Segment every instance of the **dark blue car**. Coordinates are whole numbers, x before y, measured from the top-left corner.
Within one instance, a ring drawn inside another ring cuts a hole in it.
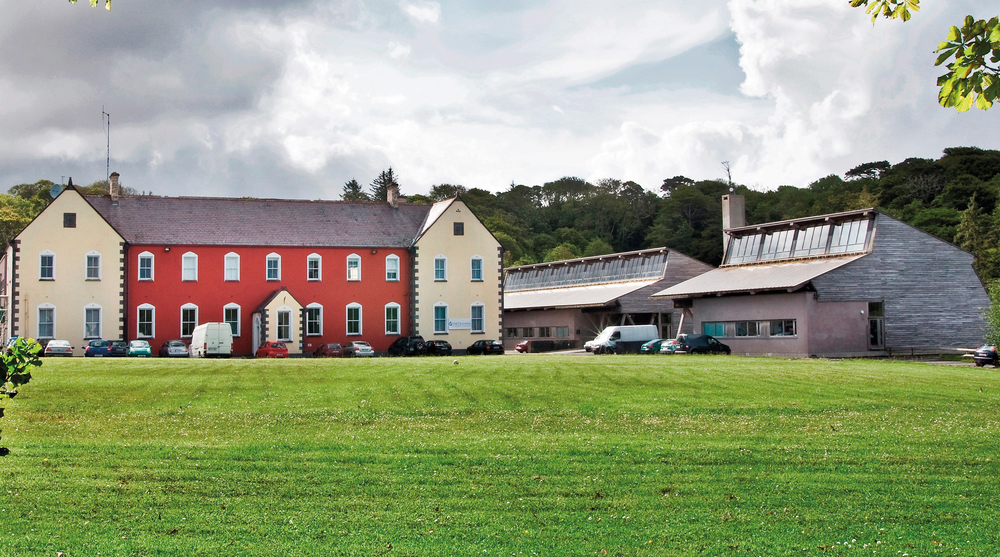
[[[85,357],[105,357],[110,355],[109,341],[96,339],[88,341],[85,350]]]

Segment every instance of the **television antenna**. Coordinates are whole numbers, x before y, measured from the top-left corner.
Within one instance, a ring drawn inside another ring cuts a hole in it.
[[[106,121],[107,154],[106,165],[106,180],[109,184],[110,170],[110,114],[104,110],[104,105],[102,105],[102,126],[103,128]]]

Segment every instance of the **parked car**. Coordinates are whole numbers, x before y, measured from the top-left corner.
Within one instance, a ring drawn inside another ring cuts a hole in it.
[[[399,337],[392,343],[388,349],[389,356],[418,356],[426,353],[425,342],[422,336],[411,336]]]
[[[268,341],[257,349],[255,356],[259,358],[287,358],[289,354],[286,344],[281,341]]]
[[[514,350],[520,353],[524,353],[528,351],[530,340],[524,340],[515,345]]]
[[[676,353],[699,354],[731,354],[731,350],[729,346],[720,342],[710,335],[698,334],[682,334],[677,337]]]
[[[996,346],[984,344],[975,350],[973,355],[975,365],[978,367],[982,367],[988,364],[996,367],[1000,367],[1000,360]]]
[[[595,347],[601,344],[597,339],[593,339],[584,343],[584,347],[585,351],[589,353],[594,351]]]
[[[146,357],[151,356],[151,347],[148,341],[142,340],[132,340],[128,346],[128,356],[139,357]]]
[[[504,348],[501,342],[496,340],[478,340],[468,347],[467,352],[470,356],[471,355],[505,354]]]
[[[319,346],[314,352],[314,357],[342,357],[344,353],[343,347],[338,343],[327,343]]]
[[[118,357],[123,357],[127,356],[128,352],[128,342],[121,340],[114,340],[108,342],[109,348],[109,356]]]
[[[353,341],[344,345],[344,355],[350,357],[374,357],[374,351],[368,342],[364,341]]]
[[[53,339],[47,343],[43,352],[43,356],[57,356],[72,357],[73,353],[73,348],[68,340],[61,340]]]
[[[677,339],[670,339],[664,341],[661,345],[659,350],[660,354],[674,354],[676,351],[679,344]]]
[[[655,339],[642,344],[639,350],[640,354],[658,354],[664,342],[666,342],[665,339]]]
[[[443,356],[448,356],[452,355],[453,349],[451,344],[443,340],[432,340],[425,343],[426,355]]]
[[[189,357],[189,352],[186,343],[182,340],[171,340],[163,343],[159,350],[159,357]]]
[[[105,340],[95,339],[87,342],[85,349],[85,357],[102,357],[109,356],[110,352],[109,343]]]

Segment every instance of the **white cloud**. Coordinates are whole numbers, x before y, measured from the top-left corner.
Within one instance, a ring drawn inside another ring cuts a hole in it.
[[[416,0],[412,1],[404,0],[400,2],[400,7],[404,13],[416,21],[423,23],[429,23],[434,24],[438,23],[441,17],[441,7],[438,2],[423,0]]]
[[[389,56],[394,59],[399,59],[408,57],[411,52],[412,47],[408,45],[398,44],[394,42],[389,42],[388,46],[389,50]]]

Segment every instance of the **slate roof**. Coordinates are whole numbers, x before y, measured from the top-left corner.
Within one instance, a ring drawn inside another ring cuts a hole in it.
[[[861,254],[843,257],[812,259],[768,264],[721,267],[710,271],[651,295],[656,298],[674,298],[737,293],[753,293],[765,291],[794,291],[803,287],[810,281],[833,270],[865,256]]]
[[[352,203],[337,201],[324,201],[191,197],[157,197],[151,196],[121,197],[114,206],[109,196],[86,196],[87,200],[99,214],[131,244],[218,245],[252,246],[379,247],[410,247],[433,206],[400,204],[396,209],[385,203]]]

